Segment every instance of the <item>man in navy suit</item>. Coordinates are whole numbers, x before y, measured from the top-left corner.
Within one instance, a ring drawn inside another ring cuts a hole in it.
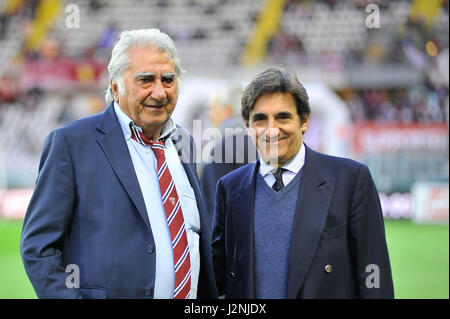
[[[283,69],[271,68],[256,76],[247,86],[242,96],[242,117],[258,150],[259,160],[238,169],[221,178],[217,188],[212,243],[213,261],[219,295],[231,298],[394,298],[394,292],[381,208],[378,194],[368,168],[364,165],[349,159],[333,157],[313,151],[303,143],[303,135],[307,129],[310,113],[307,93],[294,74]]]
[[[43,298],[217,298],[210,251],[211,221],[205,205],[193,158],[193,141],[189,133],[175,124],[171,118],[178,96],[178,79],[183,71],[171,38],[157,29],[124,31],[113,49],[109,66],[110,86],[105,95],[109,105],[104,112],[71,123],[52,132],[45,141],[36,187],[25,217],[21,239],[21,252],[25,268],[38,297]]]

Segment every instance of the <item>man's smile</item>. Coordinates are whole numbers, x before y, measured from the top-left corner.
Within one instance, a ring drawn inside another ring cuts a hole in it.
[[[146,108],[151,108],[160,109],[165,107],[166,105],[164,102],[163,104],[159,104],[153,105],[144,104],[142,105]]]

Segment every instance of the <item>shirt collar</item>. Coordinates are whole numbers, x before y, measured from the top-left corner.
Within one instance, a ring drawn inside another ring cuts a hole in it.
[[[132,135],[130,125],[133,126],[137,129],[142,132],[142,128],[136,125],[132,119],[124,112],[122,110],[120,106],[114,101],[114,108],[117,115],[118,119],[126,140],[130,139]],[[172,136],[175,132],[176,126],[171,117],[168,121],[164,126],[161,134],[158,140],[166,138]]]
[[[301,170],[304,164],[305,160],[305,148],[303,143],[302,143],[299,151],[292,160],[288,163],[281,167],[292,172],[296,174]],[[272,166],[271,166],[263,161],[261,157],[259,158],[260,164],[260,173],[263,177],[267,175],[268,174],[274,173],[278,169]]]

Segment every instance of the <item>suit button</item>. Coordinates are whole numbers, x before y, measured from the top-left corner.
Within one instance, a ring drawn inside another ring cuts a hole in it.
[[[148,254],[152,254],[154,252],[154,248],[153,245],[148,245],[146,249],[146,251]]]
[[[235,278],[235,276],[234,272],[230,272],[229,274],[231,279],[234,280]]]
[[[327,273],[331,273],[333,271],[333,267],[330,265],[326,265],[325,268],[325,270]]]
[[[150,296],[151,295],[153,291],[152,288],[146,288],[144,292],[146,296]]]

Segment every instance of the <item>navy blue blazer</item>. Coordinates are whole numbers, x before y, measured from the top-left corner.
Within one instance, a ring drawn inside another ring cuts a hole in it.
[[[44,144],[36,186],[24,220],[20,246],[24,266],[38,297],[43,298],[152,298],[155,278],[155,245],[143,198],[123,133],[112,104],[104,112],[71,123],[50,133]],[[204,204],[202,191],[193,159],[193,140],[187,131],[177,127],[177,133],[172,137],[197,200],[201,223],[200,246],[201,261],[198,288],[198,298],[216,298],[217,294],[214,279],[210,248],[211,220]],[[68,264],[76,264],[79,268],[80,288],[67,288],[66,283],[69,273],[65,272]]]
[[[368,168],[364,165],[351,160],[321,154],[306,147],[306,155],[291,239],[286,297],[290,299],[299,298],[393,298],[394,294],[389,257],[386,243],[383,218],[378,194]],[[226,298],[255,298],[255,273],[253,213],[256,179],[260,162],[255,162],[235,170],[219,180],[217,190],[213,229],[212,250],[214,267],[219,295],[225,294]]]
[[[221,162],[217,162],[214,160],[210,163],[205,164],[202,169],[202,173],[200,179],[205,197],[205,200],[208,211],[210,211],[212,216],[214,209],[215,194],[218,181],[223,176],[238,168],[243,166],[257,159],[257,152],[252,141],[247,134],[235,134],[223,138],[218,144],[214,146],[211,155],[213,159],[214,153],[219,147],[221,150]],[[243,158],[238,160],[238,154],[243,155]]]

